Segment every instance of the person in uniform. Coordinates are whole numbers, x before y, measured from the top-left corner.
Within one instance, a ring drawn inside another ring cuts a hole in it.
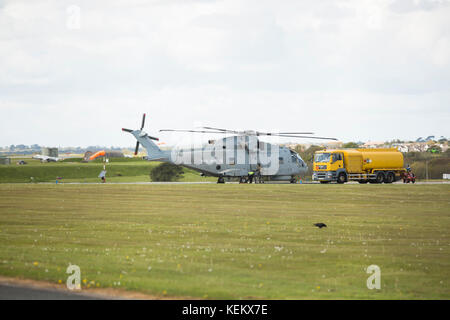
[[[254,179],[255,172],[251,171],[249,172],[248,173],[248,183],[252,184],[251,183],[253,182],[253,177]]]

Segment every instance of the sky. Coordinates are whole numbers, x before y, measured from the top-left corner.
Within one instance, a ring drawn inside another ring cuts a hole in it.
[[[343,141],[385,141],[399,138],[409,140],[432,135],[450,138],[450,0],[334,0],[308,1],[290,0],[278,1],[256,0],[34,0],[0,0],[0,146],[15,144],[38,144],[48,146],[132,146],[136,142],[132,136],[121,131],[122,127],[139,128],[143,112],[147,114],[146,131],[170,145],[177,142],[181,134],[158,133],[159,129],[191,129],[202,125],[224,128],[275,131],[311,131],[320,136],[335,137]],[[300,144],[310,141],[297,139]]]

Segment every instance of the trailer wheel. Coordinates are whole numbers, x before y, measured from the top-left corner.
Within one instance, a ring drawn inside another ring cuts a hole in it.
[[[341,184],[345,183],[347,179],[346,178],[346,174],[342,172],[340,173],[339,174],[337,179],[337,183]]]
[[[388,172],[384,180],[384,183],[388,183],[389,184],[394,182],[395,180],[395,176],[393,172]]]
[[[383,172],[378,172],[376,176],[376,183],[383,183],[384,179],[385,181],[385,176]]]

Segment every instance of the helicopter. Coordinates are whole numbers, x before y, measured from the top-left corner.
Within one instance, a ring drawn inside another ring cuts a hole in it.
[[[143,130],[145,124],[146,114],[144,113],[142,119],[141,128],[134,130],[122,127],[122,131],[130,133],[137,139],[134,155],[137,155],[141,144],[147,150],[147,155],[144,159],[152,161],[168,162],[198,171],[203,176],[218,177],[217,183],[225,183],[225,179],[236,178],[241,183],[247,182],[250,172],[258,172],[255,183],[263,183],[265,178],[271,181],[288,181],[296,184],[297,177],[305,174],[308,169],[307,165],[298,153],[284,146],[260,141],[259,137],[267,136],[332,140],[338,140],[333,138],[310,136],[313,132],[265,132],[250,130],[241,131],[210,127],[203,127],[198,130],[161,129],[160,132],[194,133],[232,135],[222,138],[208,140],[208,143],[198,146],[193,145],[189,148],[176,147],[169,150],[161,150],[154,141],[159,141],[158,137],[151,136]]]

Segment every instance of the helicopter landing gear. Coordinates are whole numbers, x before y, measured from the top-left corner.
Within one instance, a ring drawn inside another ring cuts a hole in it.
[[[247,183],[247,178],[242,176],[242,177],[239,178],[239,182],[240,184],[243,183]]]
[[[224,184],[225,182],[224,177],[223,176],[219,176],[218,179],[217,183],[219,183]]]

